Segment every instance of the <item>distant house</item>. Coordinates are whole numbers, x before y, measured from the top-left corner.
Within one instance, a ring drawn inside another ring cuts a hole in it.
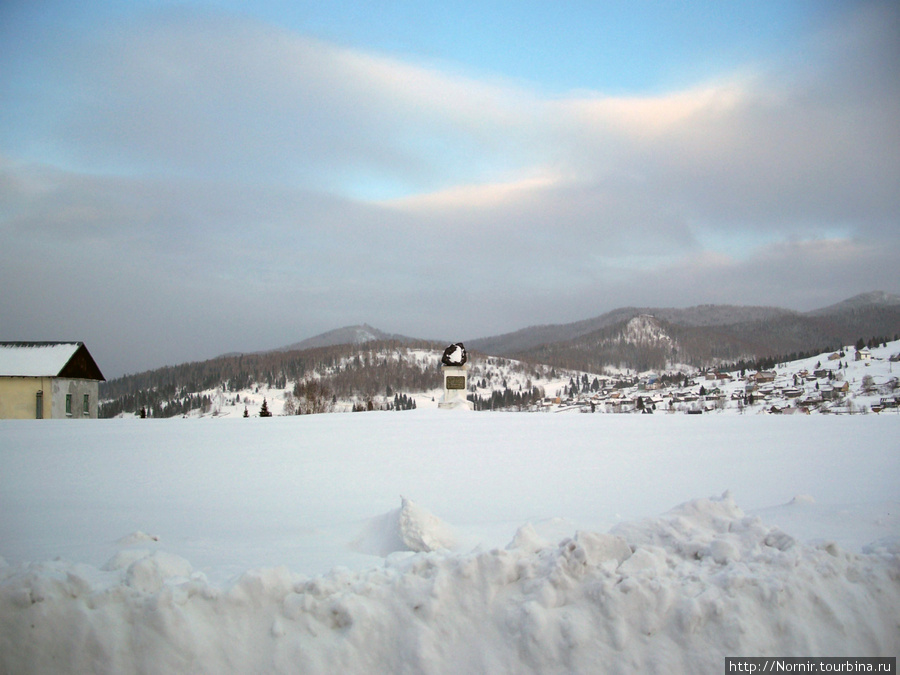
[[[82,342],[0,342],[0,419],[35,419],[98,418],[99,382],[105,379],[93,358]]]
[[[871,351],[866,347],[861,348],[856,351],[855,361],[868,361],[872,359]]]

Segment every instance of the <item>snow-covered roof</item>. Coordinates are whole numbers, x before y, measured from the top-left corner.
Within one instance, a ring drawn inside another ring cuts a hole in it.
[[[13,342],[11,343],[0,343],[0,376],[31,377],[38,377],[57,376],[72,358],[83,344],[79,342]]]

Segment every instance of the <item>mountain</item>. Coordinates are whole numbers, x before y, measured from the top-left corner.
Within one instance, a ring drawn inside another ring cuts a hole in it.
[[[536,326],[502,335],[468,341],[468,347],[485,353],[566,368],[596,372],[606,367],[640,369],[662,369],[682,365],[705,367],[724,362],[781,356],[850,344],[861,338],[890,337],[900,332],[900,296],[877,291],[856,296],[831,306],[805,313],[773,307],[702,305],[686,308],[621,308],[591,319],[568,324]],[[637,339],[633,322],[636,317],[644,317],[641,322],[645,333],[652,324],[657,338],[653,340]]]
[[[422,342],[422,340],[396,334],[388,334],[368,324],[361,324],[335,329],[306,339],[296,343],[272,349],[248,353],[240,352],[230,352],[221,354],[214,359],[226,359],[244,356],[301,351],[318,348],[345,345],[359,345],[377,341],[390,341],[408,344]]]
[[[687,326],[716,326],[771,319],[797,313],[789,310],[772,307],[720,305],[700,305],[687,308],[648,308],[626,307],[613,310],[594,318],[567,324],[533,326],[509,333],[496,336],[471,340],[466,345],[484,353],[501,355],[522,354],[533,348],[543,345],[574,340],[608,327],[623,324],[638,316],[651,316],[672,324]]]
[[[895,309],[900,307],[900,295],[887,293],[883,291],[873,291],[855,296],[830,306],[809,312],[806,316],[822,316],[839,315],[849,313],[856,313],[881,308]]]
[[[407,343],[417,342],[419,340],[399,335],[386,333],[367,324],[362,324],[340,328],[320,334],[302,341],[273,350],[282,352],[303,350],[349,344],[357,345],[380,340],[388,340]]]

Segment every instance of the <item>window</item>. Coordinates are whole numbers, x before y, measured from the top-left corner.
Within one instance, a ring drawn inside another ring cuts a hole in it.
[[[90,412],[90,407],[89,394],[84,394],[83,399],[83,415],[88,416]]]
[[[65,407],[65,412],[67,416],[71,416],[72,412],[72,394],[66,394]]]
[[[36,393],[36,419],[43,419],[43,394],[41,390]]]

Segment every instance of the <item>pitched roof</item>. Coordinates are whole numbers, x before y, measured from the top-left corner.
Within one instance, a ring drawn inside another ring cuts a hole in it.
[[[63,377],[105,380],[100,370],[82,342],[0,342],[0,376],[25,377]]]

